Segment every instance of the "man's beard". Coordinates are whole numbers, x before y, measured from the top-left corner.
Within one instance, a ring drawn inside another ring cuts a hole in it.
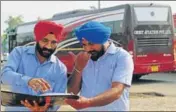
[[[91,57],[90,57],[93,61],[97,61],[105,52],[105,49],[103,45],[102,46],[100,51],[92,50],[94,51],[90,51],[87,53],[91,54]]]
[[[53,54],[56,49],[56,48],[55,49],[48,49],[46,47],[43,47],[42,49],[37,41],[37,44],[36,44],[36,49],[39,53],[41,56],[47,59]],[[45,51],[47,51],[45,52]],[[48,52],[46,53],[46,52]]]

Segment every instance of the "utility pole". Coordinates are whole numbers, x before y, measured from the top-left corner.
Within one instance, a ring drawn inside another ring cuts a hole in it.
[[[100,1],[100,0],[98,0],[98,9],[100,9],[100,4],[101,6]]]

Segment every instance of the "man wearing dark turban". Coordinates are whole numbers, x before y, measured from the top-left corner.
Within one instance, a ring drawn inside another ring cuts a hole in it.
[[[91,21],[86,23],[80,27],[75,30],[75,33],[78,39],[83,46],[83,47],[86,52],[79,54],[75,62],[75,68],[68,82],[68,92],[72,92],[77,95],[80,91],[80,98],[77,100],[70,99],[66,99],[66,103],[70,105],[76,109],[81,109],[84,111],[129,111],[129,89],[131,85],[132,76],[134,67],[132,58],[130,54],[126,51],[120,47],[116,47],[109,39],[111,32],[110,28],[105,26],[99,22]]]
[[[4,84],[9,84],[12,89],[13,92],[17,92],[34,95],[38,95],[51,92],[64,93],[66,89],[67,83],[67,75],[66,77],[67,71],[66,66],[55,56],[53,54],[62,35],[63,30],[63,26],[59,24],[57,24],[51,21],[40,21],[35,25],[34,29],[34,33],[36,42],[36,46],[19,46],[13,49],[13,50],[10,54],[7,63],[3,69],[2,72],[1,82]],[[48,110],[50,102],[45,102],[45,106],[38,106],[38,102],[32,102],[35,104],[33,105],[27,101],[21,101],[21,102],[25,107],[8,107],[4,110],[9,111],[11,110],[16,111],[44,111]],[[56,111],[59,107],[54,107],[50,110],[52,110]]]

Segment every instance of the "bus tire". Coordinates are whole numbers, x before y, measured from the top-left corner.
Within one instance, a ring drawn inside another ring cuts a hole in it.
[[[67,74],[67,78],[69,78],[71,75],[72,74]]]
[[[138,81],[142,76],[143,75],[133,75],[133,79],[131,80],[135,81]]]

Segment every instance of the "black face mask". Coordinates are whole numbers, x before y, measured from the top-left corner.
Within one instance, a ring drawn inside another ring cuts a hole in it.
[[[94,61],[96,61],[105,53],[105,49],[103,45],[102,44],[101,49],[100,51],[99,51],[94,50],[92,51],[87,52],[92,55],[91,56],[90,58]]]
[[[54,52],[56,49],[57,48],[53,49],[48,49],[45,47],[41,48],[38,42],[37,41],[36,48],[36,49],[42,57],[44,57],[48,59]],[[49,52],[47,53],[43,52],[45,51]]]

